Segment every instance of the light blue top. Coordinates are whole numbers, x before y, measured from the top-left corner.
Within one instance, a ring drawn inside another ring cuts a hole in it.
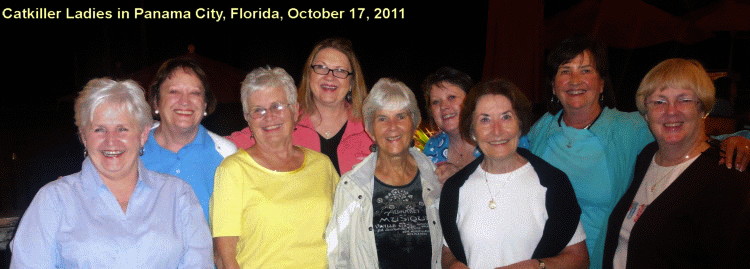
[[[222,161],[224,157],[216,150],[215,144],[204,127],[199,124],[195,139],[190,143],[181,148],[177,153],[173,152],[160,146],[154,136],[155,127],[150,131],[148,139],[144,147],[144,154],[141,158],[147,169],[176,176],[187,182],[193,189],[200,203],[206,220],[208,221],[209,200],[213,192],[215,170]]]
[[[434,164],[436,164],[447,161],[447,150],[450,144],[450,139],[447,133],[443,132],[438,133],[430,137],[424,147],[423,152]],[[522,136],[519,141],[518,147],[525,148],[529,148],[529,142],[526,136]],[[480,153],[479,148],[475,148],[473,153],[475,158],[481,156],[481,151]]]
[[[589,129],[581,130],[566,126],[560,118],[562,110],[555,115],[545,114],[532,128],[528,135],[531,145],[530,150],[567,174],[575,190],[577,199],[582,210],[582,223],[587,236],[587,245],[590,261],[590,268],[601,268],[607,222],[611,211],[630,185],[637,155],[646,145],[654,140],[652,135],[641,115],[636,112],[627,113],[605,107],[600,116]]]
[[[190,186],[180,179],[148,170],[140,162],[137,182],[128,204],[127,211],[123,212],[113,193],[104,184],[91,160],[87,158],[83,163],[82,171],[51,182],[40,189],[21,220],[11,245],[12,256],[10,268],[213,268],[212,238],[207,224],[201,213],[199,204]]]

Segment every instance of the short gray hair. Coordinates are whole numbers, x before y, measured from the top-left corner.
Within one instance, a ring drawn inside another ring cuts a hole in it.
[[[363,118],[365,127],[368,133],[372,133],[372,126],[373,120],[378,110],[397,110],[406,109],[410,113],[415,130],[421,122],[421,114],[414,93],[403,83],[397,80],[389,78],[381,78],[372,88],[369,94],[364,101],[363,110]]]
[[[107,78],[99,78],[90,80],[76,98],[74,110],[75,114],[75,122],[79,132],[90,124],[93,119],[95,110],[101,105],[107,103],[118,104],[122,106],[121,108],[134,118],[139,127],[143,130],[150,127],[153,121],[151,116],[150,107],[146,101],[144,94],[144,90],[139,84],[132,80],[117,81]]]
[[[289,104],[297,104],[297,90],[295,86],[293,78],[282,68],[278,67],[272,68],[267,66],[265,67],[259,67],[248,73],[245,79],[241,84],[241,98],[243,113],[247,114],[249,111],[248,97],[254,92],[265,89],[278,87],[282,89],[286,94]]]

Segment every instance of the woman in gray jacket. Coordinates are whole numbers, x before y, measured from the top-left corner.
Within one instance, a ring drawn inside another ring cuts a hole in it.
[[[336,191],[331,219],[326,230],[329,268],[440,268],[442,233],[438,216],[440,185],[434,172],[434,166],[425,155],[418,150],[410,147],[413,133],[421,118],[416,99],[410,89],[402,83],[391,79],[382,79],[375,84],[365,102],[363,109],[365,128],[374,141],[376,150],[342,177]]]

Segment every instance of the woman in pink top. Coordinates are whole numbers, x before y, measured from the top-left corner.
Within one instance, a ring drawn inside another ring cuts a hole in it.
[[[298,86],[298,98],[301,108],[301,117],[293,133],[293,144],[322,152],[330,158],[339,174],[347,173],[356,164],[370,154],[369,149],[373,142],[365,132],[362,121],[361,108],[367,92],[361,67],[353,51],[351,41],[340,38],[329,38],[317,43],[310,54],[304,66],[302,78]],[[240,148],[247,148],[253,145],[255,141],[250,130],[246,128],[231,134],[227,138],[232,141]]]

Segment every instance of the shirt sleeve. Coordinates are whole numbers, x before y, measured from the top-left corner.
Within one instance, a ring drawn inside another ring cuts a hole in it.
[[[59,252],[57,245],[56,233],[60,225],[61,216],[59,206],[64,206],[59,197],[54,187],[48,184],[38,192],[22,218],[16,232],[13,240],[10,245],[12,255],[10,268],[57,268],[62,266]]]
[[[569,242],[566,246],[570,246],[581,242],[585,240],[586,236],[581,222],[579,220],[579,222],[575,231]]]
[[[718,140],[722,140],[722,141],[730,137],[734,136],[738,136],[743,137],[747,139],[750,139],[750,131],[748,130],[740,130],[740,131],[733,133],[714,136],[711,137]]]
[[[330,269],[339,268],[349,268],[348,260],[349,258],[348,245],[350,241],[349,236],[354,232],[350,228],[350,224],[353,220],[351,216],[351,207],[346,205],[351,204],[346,201],[347,190],[344,190],[344,185],[349,184],[350,179],[345,176],[338,184],[335,192],[332,213],[325,234],[327,246],[327,250],[328,264]]]
[[[212,237],[199,202],[191,187],[187,183],[180,182],[182,186],[179,191],[178,204],[178,211],[182,224],[184,243],[184,247],[185,251],[178,267],[179,268],[204,268],[209,269],[213,268]]]
[[[636,140],[636,144],[634,148],[634,156],[637,156],[643,149],[647,145],[654,141],[654,138],[645,120],[641,119],[640,118],[639,125],[636,125],[636,132],[635,136]]]
[[[241,130],[234,132],[225,138],[234,143],[238,149],[246,149],[254,145],[255,141],[249,128],[250,127],[246,127]]]
[[[213,237],[232,236],[240,236],[241,232],[242,206],[245,204],[242,202],[243,182],[244,177],[239,163],[235,159],[230,156],[216,169],[214,187],[214,191],[210,203],[210,220]]]

